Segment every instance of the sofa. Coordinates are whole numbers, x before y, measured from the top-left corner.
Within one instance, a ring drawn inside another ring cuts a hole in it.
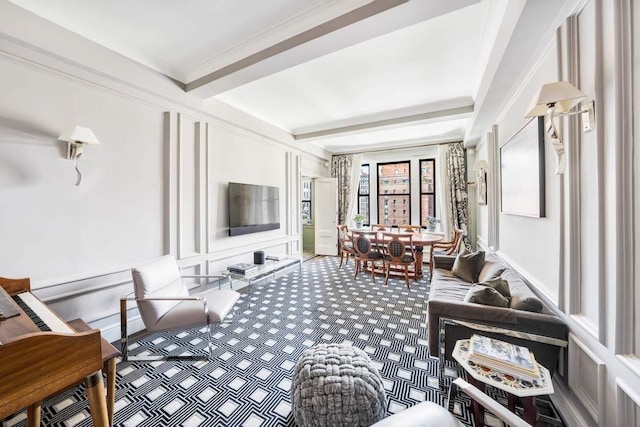
[[[474,333],[488,336],[518,345],[527,346],[534,354],[537,361],[554,373],[559,357],[561,348],[566,346],[568,331],[566,324],[542,301],[538,298],[518,273],[493,254],[480,253],[485,261],[480,261],[476,282],[465,280],[456,275],[456,256],[434,256],[434,266],[427,308],[428,336],[429,355],[450,360],[450,356],[457,340],[470,338]],[[490,282],[497,278],[504,279],[508,285],[510,297],[506,299],[508,306],[495,306],[484,303],[470,302],[470,289],[484,288],[473,284]],[[440,319],[448,319],[443,323],[441,331]]]

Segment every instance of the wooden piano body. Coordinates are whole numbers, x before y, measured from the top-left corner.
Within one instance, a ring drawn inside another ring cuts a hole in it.
[[[11,296],[30,291],[29,279],[8,279],[0,278],[0,298],[11,301],[21,314],[0,321],[0,412],[0,420],[24,408],[28,408],[28,426],[36,426],[40,424],[40,408],[43,400],[73,385],[85,381],[94,426],[106,426],[110,424],[107,410],[101,371],[103,364],[100,330],[91,330],[84,332],[76,332],[52,312],[59,322],[67,328],[61,327],[66,332],[43,332],[13,300]],[[38,300],[29,293],[27,297]]]

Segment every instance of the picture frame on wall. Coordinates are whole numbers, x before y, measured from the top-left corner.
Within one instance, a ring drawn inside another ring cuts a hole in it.
[[[545,216],[545,156],[544,143],[545,139],[544,124],[544,116],[533,118],[523,126],[500,147],[500,181],[501,213],[541,218]]]

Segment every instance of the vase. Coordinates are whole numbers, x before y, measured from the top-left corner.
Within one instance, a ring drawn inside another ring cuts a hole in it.
[[[435,232],[435,230],[436,226],[431,224],[428,224],[427,229],[428,232]]]
[[[363,224],[360,222],[356,222],[355,224],[355,228],[362,228]]]

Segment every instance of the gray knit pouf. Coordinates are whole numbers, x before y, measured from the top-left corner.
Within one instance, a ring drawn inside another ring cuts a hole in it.
[[[342,427],[369,426],[384,418],[386,410],[386,396],[380,375],[368,355],[358,348],[341,344],[320,344],[305,351],[295,366],[292,384],[292,405],[294,417],[297,424],[302,427],[320,426],[325,427]]]

